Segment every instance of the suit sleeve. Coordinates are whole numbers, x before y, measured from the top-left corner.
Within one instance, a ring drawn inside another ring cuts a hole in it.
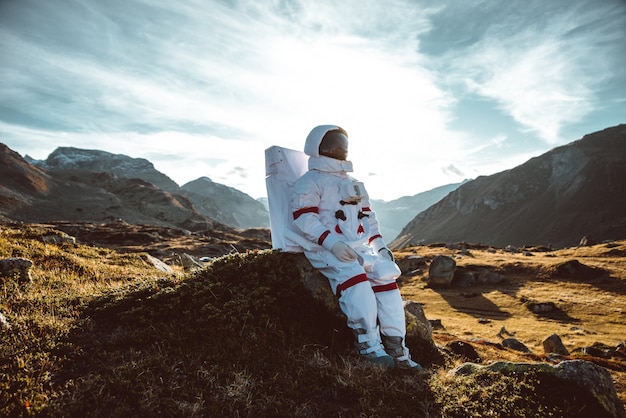
[[[306,239],[324,247],[325,249],[330,250],[335,243],[339,241],[339,237],[328,229],[320,220],[319,211],[319,207],[321,199],[321,191],[318,184],[305,175],[298,180],[294,186],[291,199],[291,203],[293,214],[293,224],[296,230],[302,234]]]
[[[368,242],[373,248],[377,252],[382,248],[386,246],[381,234],[378,220],[375,211],[372,209],[370,199],[366,190],[365,192],[365,196],[362,202],[362,210],[365,215],[367,215],[367,219],[370,227],[369,232],[370,234]]]

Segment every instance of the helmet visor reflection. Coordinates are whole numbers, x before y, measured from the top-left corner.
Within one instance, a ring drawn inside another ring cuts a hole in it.
[[[340,160],[346,160],[348,152],[348,139],[346,135],[338,131],[330,131],[325,134],[320,144],[319,153],[321,155]]]

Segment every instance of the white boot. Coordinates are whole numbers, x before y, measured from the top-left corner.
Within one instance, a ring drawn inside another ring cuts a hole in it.
[[[356,350],[361,357],[373,363],[381,365],[388,368],[394,368],[395,364],[394,358],[386,352],[381,342],[379,333],[377,328],[368,332],[364,329],[355,329],[353,331],[357,340],[355,344]]]
[[[408,348],[404,346],[402,337],[398,336],[388,336],[382,335],[382,340],[386,353],[393,357],[397,368],[410,369],[417,371],[421,371],[423,369],[421,365],[411,359]]]

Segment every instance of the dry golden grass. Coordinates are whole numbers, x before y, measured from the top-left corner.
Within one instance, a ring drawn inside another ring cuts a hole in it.
[[[441,319],[444,329],[434,331],[434,339],[442,344],[451,339],[458,338],[468,341],[485,341],[498,343],[510,335],[498,335],[503,326],[535,354],[544,355],[543,340],[556,332],[572,356],[581,356],[580,349],[599,343],[613,347],[626,340],[626,240],[589,246],[548,251],[544,248],[535,251],[531,248],[513,252],[498,249],[481,247],[469,249],[469,253],[443,246],[424,246],[407,248],[395,253],[398,259],[413,255],[431,258],[437,255],[446,255],[454,258],[458,268],[486,267],[503,275],[506,279],[500,284],[480,285],[464,288],[432,288],[427,286],[428,267],[423,267],[421,273],[401,280],[401,290],[404,298],[422,303],[427,319]],[[557,266],[571,260],[576,260],[586,266],[605,271],[605,275],[598,277],[557,277],[554,273]],[[473,343],[485,359],[498,359],[523,360],[524,356],[511,350],[494,350],[490,345]],[[525,300],[554,303],[560,311],[551,316],[533,314],[524,304]],[[626,402],[626,366],[618,363],[613,369],[609,367],[622,401]]]

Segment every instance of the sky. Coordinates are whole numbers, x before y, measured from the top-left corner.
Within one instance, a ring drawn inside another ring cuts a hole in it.
[[[181,185],[204,176],[258,198],[266,196],[264,150],[275,145],[302,151],[307,134],[316,125],[335,124],[347,130],[355,178],[364,182],[371,197],[387,201],[470,179],[511,169],[556,147],[580,139],[583,135],[626,122],[626,0],[384,0],[0,0],[0,141],[22,155],[43,160],[59,146],[101,150],[150,160],[156,168]]]

